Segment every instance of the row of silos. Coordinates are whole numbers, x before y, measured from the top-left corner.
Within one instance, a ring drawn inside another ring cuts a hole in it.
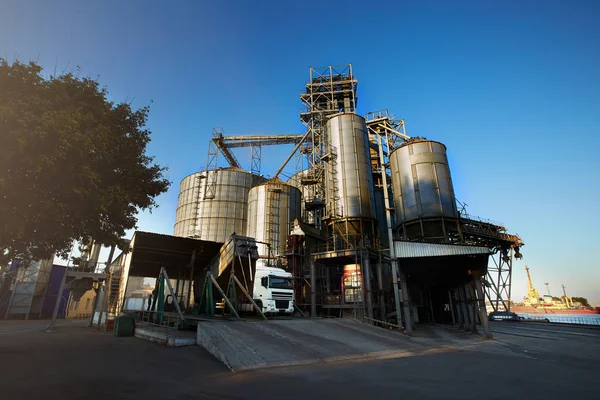
[[[197,172],[186,177],[181,181],[174,230],[174,236],[191,237],[196,237],[206,241],[223,242],[234,232],[241,235],[245,233],[247,221],[247,211],[248,193],[256,177],[250,173],[238,168],[224,168],[210,171]]]
[[[374,186],[372,162],[372,154],[377,154],[374,143],[369,143],[369,136],[364,118],[352,113],[343,113],[329,118],[326,124],[325,176],[326,214],[329,218],[330,234],[355,235],[366,238],[379,236],[383,247],[388,246],[383,188]],[[395,228],[400,238],[408,240],[420,240],[438,242],[447,242],[452,233],[456,231],[458,214],[445,146],[441,143],[423,139],[412,139],[393,150],[389,156],[389,167],[391,174],[392,198],[396,219]]]
[[[259,253],[261,257],[284,255],[287,237],[293,220],[300,217],[301,201],[301,194],[299,190],[277,179],[267,180],[243,170],[231,167],[191,174],[181,181],[174,230],[174,236],[193,237],[203,240],[224,243],[233,234],[254,237],[259,243]],[[270,253],[265,243],[269,243],[272,248]]]
[[[296,217],[300,219],[302,200],[308,197],[307,187],[298,184],[304,171],[292,177],[287,184],[277,179],[269,181],[238,168],[223,168],[191,174],[182,180],[174,230],[174,236],[194,237],[210,241],[225,242],[232,233],[251,236],[273,246],[272,255],[283,254],[290,225]],[[385,239],[387,234],[382,188],[374,188],[369,137],[364,118],[352,113],[343,113],[329,118],[326,124],[326,155],[324,159],[325,217],[329,235],[353,236],[368,240],[372,246],[378,238]],[[397,223],[395,227],[402,239],[444,242],[448,240],[450,231],[455,230],[458,214],[444,145],[438,142],[420,139],[413,139],[393,150],[389,157],[394,206]],[[268,250],[261,247],[259,254],[266,255]],[[385,248],[388,243],[384,240],[380,244]]]

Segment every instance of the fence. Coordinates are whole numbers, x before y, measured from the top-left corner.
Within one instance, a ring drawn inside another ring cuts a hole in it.
[[[572,324],[585,325],[600,326],[600,314],[590,314],[588,315],[569,316],[565,315],[556,316],[554,315],[520,315],[525,321],[548,322],[555,323]]]
[[[150,311],[124,310],[123,313],[134,317],[136,329],[140,328],[157,333],[163,334],[168,338],[173,338],[189,336],[189,331],[184,330],[186,326],[185,322],[177,313]]]

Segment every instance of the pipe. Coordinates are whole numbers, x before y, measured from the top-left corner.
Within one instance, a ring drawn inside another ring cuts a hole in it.
[[[384,199],[384,203],[386,210],[386,223],[388,231],[388,240],[389,242],[392,274],[393,288],[394,295],[396,316],[398,325],[401,325],[401,312],[400,295],[398,286],[399,282],[398,280],[399,270],[398,262],[396,258],[393,237],[391,218],[390,203],[387,182],[387,176],[384,169],[382,174]],[[377,136],[379,151],[379,155],[382,166],[384,161],[383,148],[382,140],[380,135]],[[406,324],[406,332],[410,337],[412,334],[412,324]],[[409,316],[405,319],[409,322]],[[406,291],[405,295],[407,298],[408,294]],[[403,285],[403,292],[405,285]]]
[[[302,144],[312,132],[312,129],[311,129],[307,131],[307,132],[298,143],[288,157],[284,162],[282,166],[278,169],[276,173],[274,174],[273,179],[277,178],[278,176],[282,171],[298,149],[299,149]]]

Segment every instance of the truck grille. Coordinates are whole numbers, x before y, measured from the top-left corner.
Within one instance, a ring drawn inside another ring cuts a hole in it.
[[[293,299],[293,293],[281,292],[273,291],[272,294],[272,298],[275,300],[284,300],[289,301]]]
[[[289,300],[275,300],[275,304],[277,309],[288,309],[289,305]]]

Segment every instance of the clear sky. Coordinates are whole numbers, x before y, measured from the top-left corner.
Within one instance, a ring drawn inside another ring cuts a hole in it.
[[[208,141],[213,127],[221,126],[227,134],[267,134],[303,132],[298,116],[301,105],[298,95],[307,81],[309,67],[351,63],[359,80],[359,114],[386,108],[406,122],[407,134],[441,141],[447,145],[457,199],[468,204],[469,213],[501,222],[524,239],[523,260],[515,262],[512,297],[518,300],[526,293],[525,265],[529,265],[537,290],[545,293],[544,282],[549,282],[553,296],[566,284],[568,293],[600,302],[600,272],[597,248],[600,213],[597,202],[600,197],[600,21],[600,1],[378,1],[374,2],[332,1],[89,1],[0,0],[0,57],[25,61],[36,60],[50,72],[80,67],[84,75],[98,78],[115,101],[132,101],[137,108],[152,103],[149,126],[153,133],[149,151],[158,162],[169,167],[168,177],[174,182],[170,191],[159,198],[160,209],[140,215],[139,229],[172,234],[180,179],[205,167]],[[263,148],[263,173],[274,173],[291,147]],[[249,148],[235,153],[246,168],[250,162]]]

